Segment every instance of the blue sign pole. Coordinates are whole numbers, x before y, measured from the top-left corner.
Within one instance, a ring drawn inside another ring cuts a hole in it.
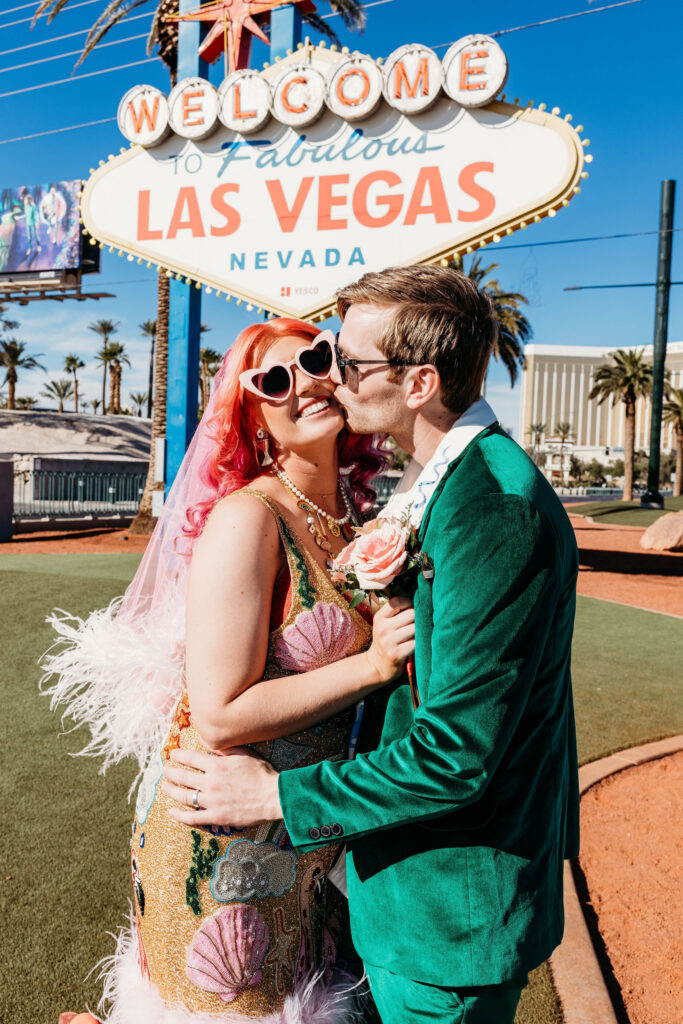
[[[170,284],[170,308],[169,319],[165,481],[165,492],[167,496],[197,425],[201,310],[201,289],[172,277]],[[198,55],[203,27],[201,22],[181,21],[178,25],[178,58],[177,81],[190,77],[208,78],[207,65]],[[179,14],[188,13],[198,7],[197,0],[180,0]]]
[[[302,39],[302,16],[300,8],[296,5],[291,4],[273,10],[270,16],[271,22],[270,43],[270,56],[271,64],[278,57],[282,58],[287,55],[287,50],[293,50]]]
[[[169,491],[197,425],[201,307],[201,290],[172,277],[170,284],[170,298],[165,479],[165,494]],[[287,50],[293,50],[302,37],[302,13],[294,3],[275,9],[271,13],[271,36],[270,59],[286,56]],[[198,55],[202,29],[201,22],[178,22],[178,81],[188,77],[208,77],[206,64]],[[188,13],[197,8],[197,0],[180,0],[179,14]]]

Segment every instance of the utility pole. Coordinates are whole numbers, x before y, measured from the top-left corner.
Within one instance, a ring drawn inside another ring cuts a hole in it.
[[[665,375],[670,287],[681,285],[683,281],[671,281],[671,270],[675,190],[676,180],[663,180],[661,185],[659,243],[656,281],[623,284],[589,285],[565,287],[563,291],[596,290],[617,288],[656,287],[655,328],[654,332],[650,443],[647,493],[641,498],[641,506],[662,508],[664,503],[659,487],[661,428]]]
[[[657,272],[652,387],[650,443],[648,475],[648,490],[641,500],[642,505],[663,508],[663,499],[659,491],[661,429],[665,374],[665,366],[668,331],[669,301],[671,282],[671,268],[675,189],[675,180],[664,180],[661,187],[660,221]]]

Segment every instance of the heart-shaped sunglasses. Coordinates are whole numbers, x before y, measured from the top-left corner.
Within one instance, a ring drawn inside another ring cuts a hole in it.
[[[247,391],[272,403],[278,404],[288,400],[294,387],[294,377],[291,369],[295,365],[308,376],[314,379],[321,380],[329,378],[334,361],[334,335],[329,330],[317,336],[310,345],[302,346],[296,353],[293,359],[286,363],[276,362],[265,368],[259,367],[241,372],[239,377],[240,385]]]

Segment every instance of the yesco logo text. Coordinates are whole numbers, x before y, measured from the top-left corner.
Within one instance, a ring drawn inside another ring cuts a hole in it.
[[[383,101],[406,116],[417,115],[430,108],[443,93],[464,107],[484,107],[503,88],[507,75],[507,61],[501,48],[490,36],[466,36],[450,47],[442,62],[433,50],[419,44],[409,44],[394,51],[382,65],[366,55],[354,55],[334,64],[325,72],[309,61],[287,65],[280,75],[262,73],[249,69],[237,71],[228,76],[217,90],[203,78],[187,78],[176,85],[168,97],[158,89],[144,85],[135,86],[122,98],[118,112],[119,129],[130,142],[153,148],[171,133],[196,141],[206,138],[221,125],[245,136],[259,130],[272,118],[295,129],[312,124],[327,110],[352,123],[369,118]]]

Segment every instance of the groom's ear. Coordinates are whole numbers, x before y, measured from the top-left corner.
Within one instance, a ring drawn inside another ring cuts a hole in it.
[[[412,367],[408,369],[404,378],[405,394],[405,405],[412,410],[418,410],[440,393],[441,384],[440,375],[436,367],[431,364],[425,364],[416,367]]]

